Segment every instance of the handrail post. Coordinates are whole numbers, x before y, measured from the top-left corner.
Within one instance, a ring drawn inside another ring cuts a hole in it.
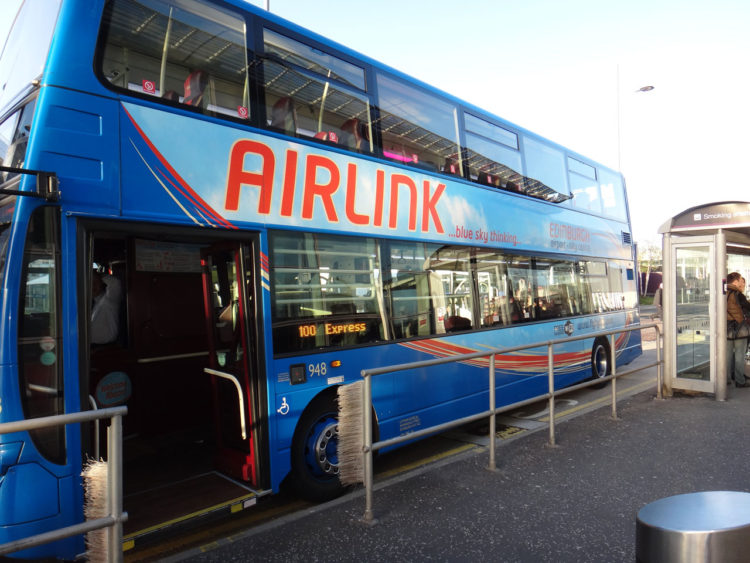
[[[495,362],[495,355],[494,353],[489,356],[489,409],[491,413],[489,420],[489,459],[488,470],[492,471],[496,471],[496,459],[495,455],[496,445],[496,416],[495,412],[496,406]]]
[[[114,519],[114,523],[108,530],[108,561],[119,563],[123,561],[122,541],[123,537],[122,514],[123,510],[122,463],[122,416],[118,414],[112,417],[108,433],[107,494],[107,506],[109,515]]]
[[[366,523],[375,523],[373,508],[373,464],[372,441],[372,387],[371,376],[368,374],[364,374],[363,391],[363,452],[364,480],[366,504],[363,518]]]
[[[657,371],[657,399],[663,399],[663,393],[662,389],[663,383],[663,376],[661,354],[662,338],[661,331],[658,324],[654,327],[656,331],[656,349]]]
[[[555,435],[555,400],[554,377],[554,359],[553,348],[554,344],[550,341],[547,346],[548,366],[548,381],[549,403],[549,446],[556,446]]]
[[[611,385],[612,415],[613,420],[618,420],[617,411],[616,382],[616,334],[612,333],[610,336],[610,342],[611,376],[612,376]]]

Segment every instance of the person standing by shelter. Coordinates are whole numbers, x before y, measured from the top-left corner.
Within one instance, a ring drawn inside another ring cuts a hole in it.
[[[654,295],[653,304],[656,308],[656,318],[661,319],[662,317],[662,301],[663,287],[663,283],[660,283]]]
[[[745,314],[750,314],[750,307],[746,299],[741,299],[744,295],[744,280],[738,272],[732,272],[727,277],[727,374],[728,380],[734,380],[736,387],[745,387],[749,386],[745,376],[745,353],[747,346],[747,335],[741,335],[739,329],[745,322]]]

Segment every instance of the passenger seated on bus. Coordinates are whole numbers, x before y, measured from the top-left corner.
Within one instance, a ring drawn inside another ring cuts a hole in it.
[[[459,316],[453,315],[445,317],[444,322],[444,327],[447,333],[468,330],[472,328],[470,319]]]
[[[110,275],[105,275],[95,272],[92,279],[92,292],[93,304],[91,316],[91,344],[110,344],[117,339],[119,330],[119,320],[120,302],[122,295],[122,286],[120,280]]]
[[[184,94],[183,103],[194,107],[205,108],[206,104],[205,92],[209,82],[209,76],[207,72],[200,70],[196,70],[189,74],[184,83]]]
[[[364,143],[366,136],[366,132],[363,125],[358,118],[351,118],[343,123],[341,127],[342,132],[341,143],[350,149],[357,151],[361,151],[364,147]]]
[[[460,166],[454,158],[450,157],[446,157],[442,172],[450,175],[461,176]]]
[[[179,96],[177,92],[173,90],[167,90],[162,96],[163,99],[171,101],[179,101]]]
[[[292,99],[289,97],[282,97],[275,102],[272,109],[270,126],[290,135],[295,135],[297,129],[296,122],[296,113]]]

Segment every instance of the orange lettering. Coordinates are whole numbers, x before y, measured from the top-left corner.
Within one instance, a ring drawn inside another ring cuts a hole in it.
[[[340,175],[338,168],[334,162],[328,158],[321,156],[312,154],[307,156],[305,172],[305,180],[302,211],[302,219],[312,219],[313,214],[314,200],[316,196],[321,198],[327,217],[330,222],[338,222],[338,219],[332,197],[339,187]],[[317,174],[319,167],[328,171],[330,177],[327,183],[317,183]]]
[[[381,227],[382,225],[384,202],[384,195],[385,173],[383,170],[376,170],[376,194],[373,221],[374,226]]]
[[[349,163],[347,169],[347,177],[346,200],[345,210],[347,219],[354,225],[369,225],[369,217],[366,215],[360,214],[355,211],[356,188],[357,168],[356,164],[352,163]]]
[[[389,228],[395,229],[397,225],[398,209],[398,189],[401,184],[409,188],[410,199],[409,204],[409,219],[408,228],[411,232],[416,230],[417,205],[417,189],[413,180],[408,176],[401,174],[394,174],[391,178],[390,213],[389,218]]]
[[[275,164],[274,152],[269,147],[259,142],[245,139],[236,142],[231,149],[229,164],[225,209],[229,211],[238,211],[240,191],[243,185],[255,186],[260,188],[260,195],[258,201],[258,214],[269,214],[270,212]],[[249,154],[254,154],[261,157],[262,163],[260,172],[249,172],[244,169],[245,157]]]
[[[430,198],[430,182],[426,179],[423,184],[423,198],[422,221],[422,232],[429,232],[429,221],[431,216],[435,225],[436,231],[441,234],[445,232],[436,209],[436,206],[446,187],[445,184],[438,184],[437,188],[434,194]]]
[[[285,168],[280,215],[284,217],[290,217],[292,213],[296,179],[298,155],[296,151],[289,149],[287,153]]]

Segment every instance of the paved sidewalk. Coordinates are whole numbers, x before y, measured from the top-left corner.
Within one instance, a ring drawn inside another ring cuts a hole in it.
[[[635,525],[637,512],[648,503],[667,496],[695,491],[718,490],[750,491],[750,389],[729,389],[729,401],[719,403],[710,397],[678,397],[662,401],[655,400],[655,388],[619,402],[619,420],[612,421],[608,406],[556,424],[558,448],[547,447],[547,431],[541,431],[498,445],[498,472],[487,471],[487,452],[476,450],[412,474],[377,484],[373,504],[379,523],[370,527],[361,523],[365,497],[357,493],[248,531],[169,560],[214,561],[384,561],[465,561],[490,560],[508,562],[633,562],[635,558]]]

